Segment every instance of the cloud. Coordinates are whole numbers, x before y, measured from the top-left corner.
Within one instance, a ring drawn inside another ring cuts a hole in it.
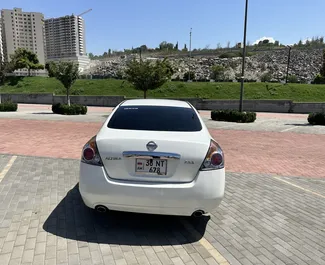
[[[308,40],[311,41],[313,39],[311,38],[307,38],[303,40],[302,39],[302,44],[306,44],[307,39]]]
[[[274,43],[275,41],[276,40],[272,37],[263,37],[259,39],[254,42],[253,45],[260,43],[259,42],[264,40],[267,39],[269,40],[269,43]]]

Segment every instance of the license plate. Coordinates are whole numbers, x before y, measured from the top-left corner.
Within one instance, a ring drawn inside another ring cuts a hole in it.
[[[167,173],[167,160],[159,159],[136,159],[136,166],[135,164],[136,172],[139,173],[147,173],[161,175],[166,175]]]

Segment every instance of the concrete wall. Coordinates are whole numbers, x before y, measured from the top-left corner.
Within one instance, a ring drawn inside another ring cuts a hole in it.
[[[266,112],[291,113],[305,113],[325,111],[325,103],[295,103],[289,100],[244,100],[243,108],[247,111]],[[42,104],[65,103],[67,97],[63,96],[57,96],[50,94],[2,94],[2,101],[10,100],[19,103]],[[210,100],[195,98],[177,98],[180,100],[185,100],[191,103],[196,108],[200,110],[229,109],[238,109],[239,105],[239,100]],[[127,98],[123,96],[71,96],[71,103],[76,103],[91,106],[99,106],[114,107]]]
[[[295,113],[302,113],[319,112],[325,112],[325,103],[292,103],[292,112]]]
[[[47,94],[43,93],[45,94],[1,94],[2,96],[2,101],[10,101],[18,103],[40,104],[52,104],[53,100],[53,94]]]
[[[70,96],[70,99],[71,103],[81,104],[89,106],[97,106],[114,107],[124,100],[125,100],[125,96]],[[66,96],[53,96],[53,103],[65,103],[66,101]]]

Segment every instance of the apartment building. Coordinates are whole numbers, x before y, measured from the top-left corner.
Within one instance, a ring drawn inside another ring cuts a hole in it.
[[[1,19],[1,15],[0,18],[0,62],[3,62],[4,60],[3,47],[2,38],[2,34]]]
[[[46,19],[45,22],[45,33],[47,61],[76,61],[79,65],[79,69],[82,71],[89,66],[90,60],[86,53],[85,32],[85,24],[83,18],[79,16],[73,15],[62,16],[62,17]]]
[[[23,12],[21,8],[15,8],[11,10],[7,9],[1,9],[1,19],[2,43],[2,50],[3,48],[2,56],[5,61],[10,61],[10,55],[14,53],[17,48],[25,48],[32,51],[37,54],[40,64],[45,64],[46,53],[45,48],[45,38],[44,15],[38,12]],[[18,72],[23,72],[27,70],[18,71]]]

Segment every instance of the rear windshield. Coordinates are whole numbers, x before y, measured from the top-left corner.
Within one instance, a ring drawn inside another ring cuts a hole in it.
[[[200,131],[202,128],[201,123],[195,111],[191,108],[163,106],[120,106],[113,115],[110,120],[108,124],[108,128],[116,129],[135,130],[164,131]]]

